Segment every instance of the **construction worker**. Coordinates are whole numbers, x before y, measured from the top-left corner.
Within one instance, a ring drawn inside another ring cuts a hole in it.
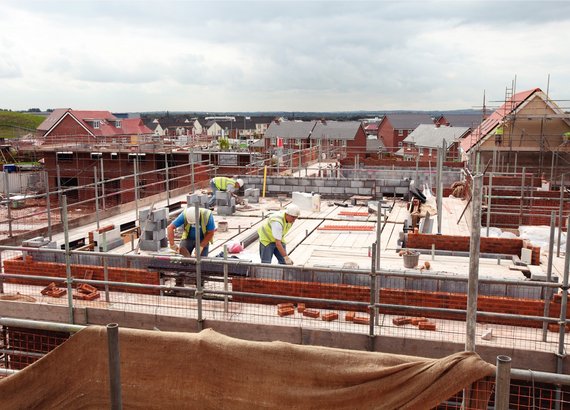
[[[244,182],[241,178],[235,179],[230,178],[226,177],[215,177],[210,180],[210,186],[212,190],[212,196],[207,204],[209,209],[213,209],[216,201],[216,192],[219,191],[229,192],[233,196],[237,198],[236,192],[242,187],[244,186]]]
[[[286,250],[285,237],[295,221],[300,215],[300,210],[298,206],[294,204],[289,204],[285,210],[274,214],[266,219],[258,230],[260,243],[259,250],[262,263],[270,263],[274,254],[280,264],[293,265],[293,262],[288,255]]]
[[[178,216],[167,228],[167,238],[171,249],[187,257],[192,256],[196,243],[195,222],[195,207],[189,206],[181,213]],[[209,244],[213,242],[213,239],[216,228],[213,215],[211,210],[200,208],[199,210],[201,230],[200,231],[200,247],[202,256],[208,256],[209,248]],[[184,230],[179,247],[174,244],[174,230],[182,226]]]

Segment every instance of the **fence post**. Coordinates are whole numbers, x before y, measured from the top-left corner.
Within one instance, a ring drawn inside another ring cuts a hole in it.
[[[510,381],[511,359],[509,356],[499,355],[496,360],[495,405],[495,410],[509,410]]]
[[[9,172],[5,171],[3,172],[4,176],[4,182],[5,192],[7,200],[7,214],[9,231],[9,235],[10,239],[13,236],[12,231],[12,225],[11,208],[11,204],[10,193],[9,184],[8,173]]]
[[[203,292],[201,274],[201,254],[202,250],[200,244],[201,221],[200,210],[197,204],[194,206],[195,212],[195,241],[196,263],[196,288],[197,310],[198,316],[197,318],[200,330],[203,330],[203,310],[202,302]]]
[[[67,195],[62,195],[62,200],[61,205],[63,226],[64,230],[65,252],[66,276],[66,281],[68,301],[69,313],[69,323],[74,324],[73,300],[72,289],[71,262],[71,256],[69,240],[68,220],[67,215]]]
[[[118,323],[107,324],[108,346],[109,372],[110,389],[111,409],[116,410],[122,409],[122,399],[120,367],[120,355],[119,344]]]
[[[372,260],[370,276],[370,294],[369,317],[369,351],[374,351],[374,338],[375,334],[374,327],[376,314],[375,316],[376,286],[376,244],[373,244],[372,249]]]

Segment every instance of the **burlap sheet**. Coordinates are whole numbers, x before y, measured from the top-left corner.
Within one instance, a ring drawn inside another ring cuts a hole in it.
[[[280,342],[253,342],[236,339],[208,330],[195,334],[124,329],[119,330],[123,408],[143,408],[250,409],[254,408],[301,409],[427,409],[435,406],[483,377],[494,374],[495,367],[485,362],[474,353],[461,352],[442,359],[429,359],[406,356],[297,345]],[[92,326],[80,332],[40,360],[20,372],[0,381],[0,409],[56,408],[109,408],[108,359],[106,327]]]

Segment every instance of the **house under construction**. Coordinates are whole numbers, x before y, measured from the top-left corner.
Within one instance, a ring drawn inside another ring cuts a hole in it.
[[[570,407],[568,387],[568,295],[570,244],[565,240],[570,212],[570,196],[564,184],[566,135],[570,130],[570,116],[539,89],[509,95],[505,103],[455,146],[461,146],[466,162],[450,161],[446,154],[449,141],[437,150],[436,159],[406,161],[351,155],[345,146],[323,156],[319,144],[269,157],[243,153],[248,159],[212,163],[211,158],[234,154],[191,147],[167,148],[150,140],[125,141],[123,146],[84,141],[77,150],[47,143],[27,145],[31,151],[49,153],[55,160],[46,178],[57,183],[44,191],[10,196],[10,187],[18,184],[5,172],[5,206],[2,211],[0,304],[3,333],[0,367],[7,380],[65,341],[84,326],[116,323],[122,328],[196,333],[206,329],[245,341],[274,341],[439,359],[463,352],[475,352],[490,365],[509,356],[511,391],[481,383],[474,390],[449,393],[434,408],[458,408],[476,396],[481,400],[471,408],[484,408],[506,397],[508,408],[522,408],[537,401],[545,408]],[[182,257],[167,247],[165,228],[186,206],[203,207],[207,205],[209,180],[214,175],[235,175],[245,180],[239,204],[229,195],[217,194],[215,216],[217,231],[207,257]],[[282,210],[289,202],[300,206],[301,214],[287,235],[287,250],[295,265],[260,264],[257,231],[269,214]],[[63,178],[62,152],[68,152],[63,162],[79,164],[85,184],[66,185]],[[115,172],[105,153],[133,160],[128,171]],[[485,368],[470,383],[490,375]],[[151,153],[163,162],[147,161]]]

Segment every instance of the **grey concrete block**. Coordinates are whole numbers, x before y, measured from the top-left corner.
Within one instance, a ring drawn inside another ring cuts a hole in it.
[[[150,251],[157,251],[161,249],[161,243],[158,241],[154,241],[144,240],[144,239],[139,241],[139,247],[141,250]]]
[[[229,192],[221,191],[217,191],[216,194],[216,200],[226,200],[226,201],[230,199],[231,195]]]
[[[166,237],[166,231],[164,230],[159,230],[157,231],[145,231],[143,235],[145,240],[149,240],[158,241]]]
[[[114,249],[123,245],[124,243],[123,239],[121,238],[115,238],[115,239],[108,242],[104,248],[103,244],[104,243],[97,243],[97,247],[99,251],[100,252],[104,252],[104,249],[106,246],[107,251]]]
[[[218,215],[223,216],[229,216],[233,214],[232,209],[235,209],[235,207],[229,206],[219,206],[218,205],[217,210]]]
[[[372,194],[372,190],[369,188],[358,188],[358,193],[359,195],[363,195],[370,196]]]
[[[48,245],[50,241],[48,238],[44,238],[43,236],[38,236],[40,237],[36,237],[26,240],[22,241],[22,246],[27,247],[32,247],[37,248]]]
[[[354,180],[350,181],[350,186],[354,188],[360,188],[364,187],[364,181],[358,180]]]
[[[200,202],[199,195],[197,194],[190,194],[192,195],[187,195],[186,200],[187,204],[196,204]]]

